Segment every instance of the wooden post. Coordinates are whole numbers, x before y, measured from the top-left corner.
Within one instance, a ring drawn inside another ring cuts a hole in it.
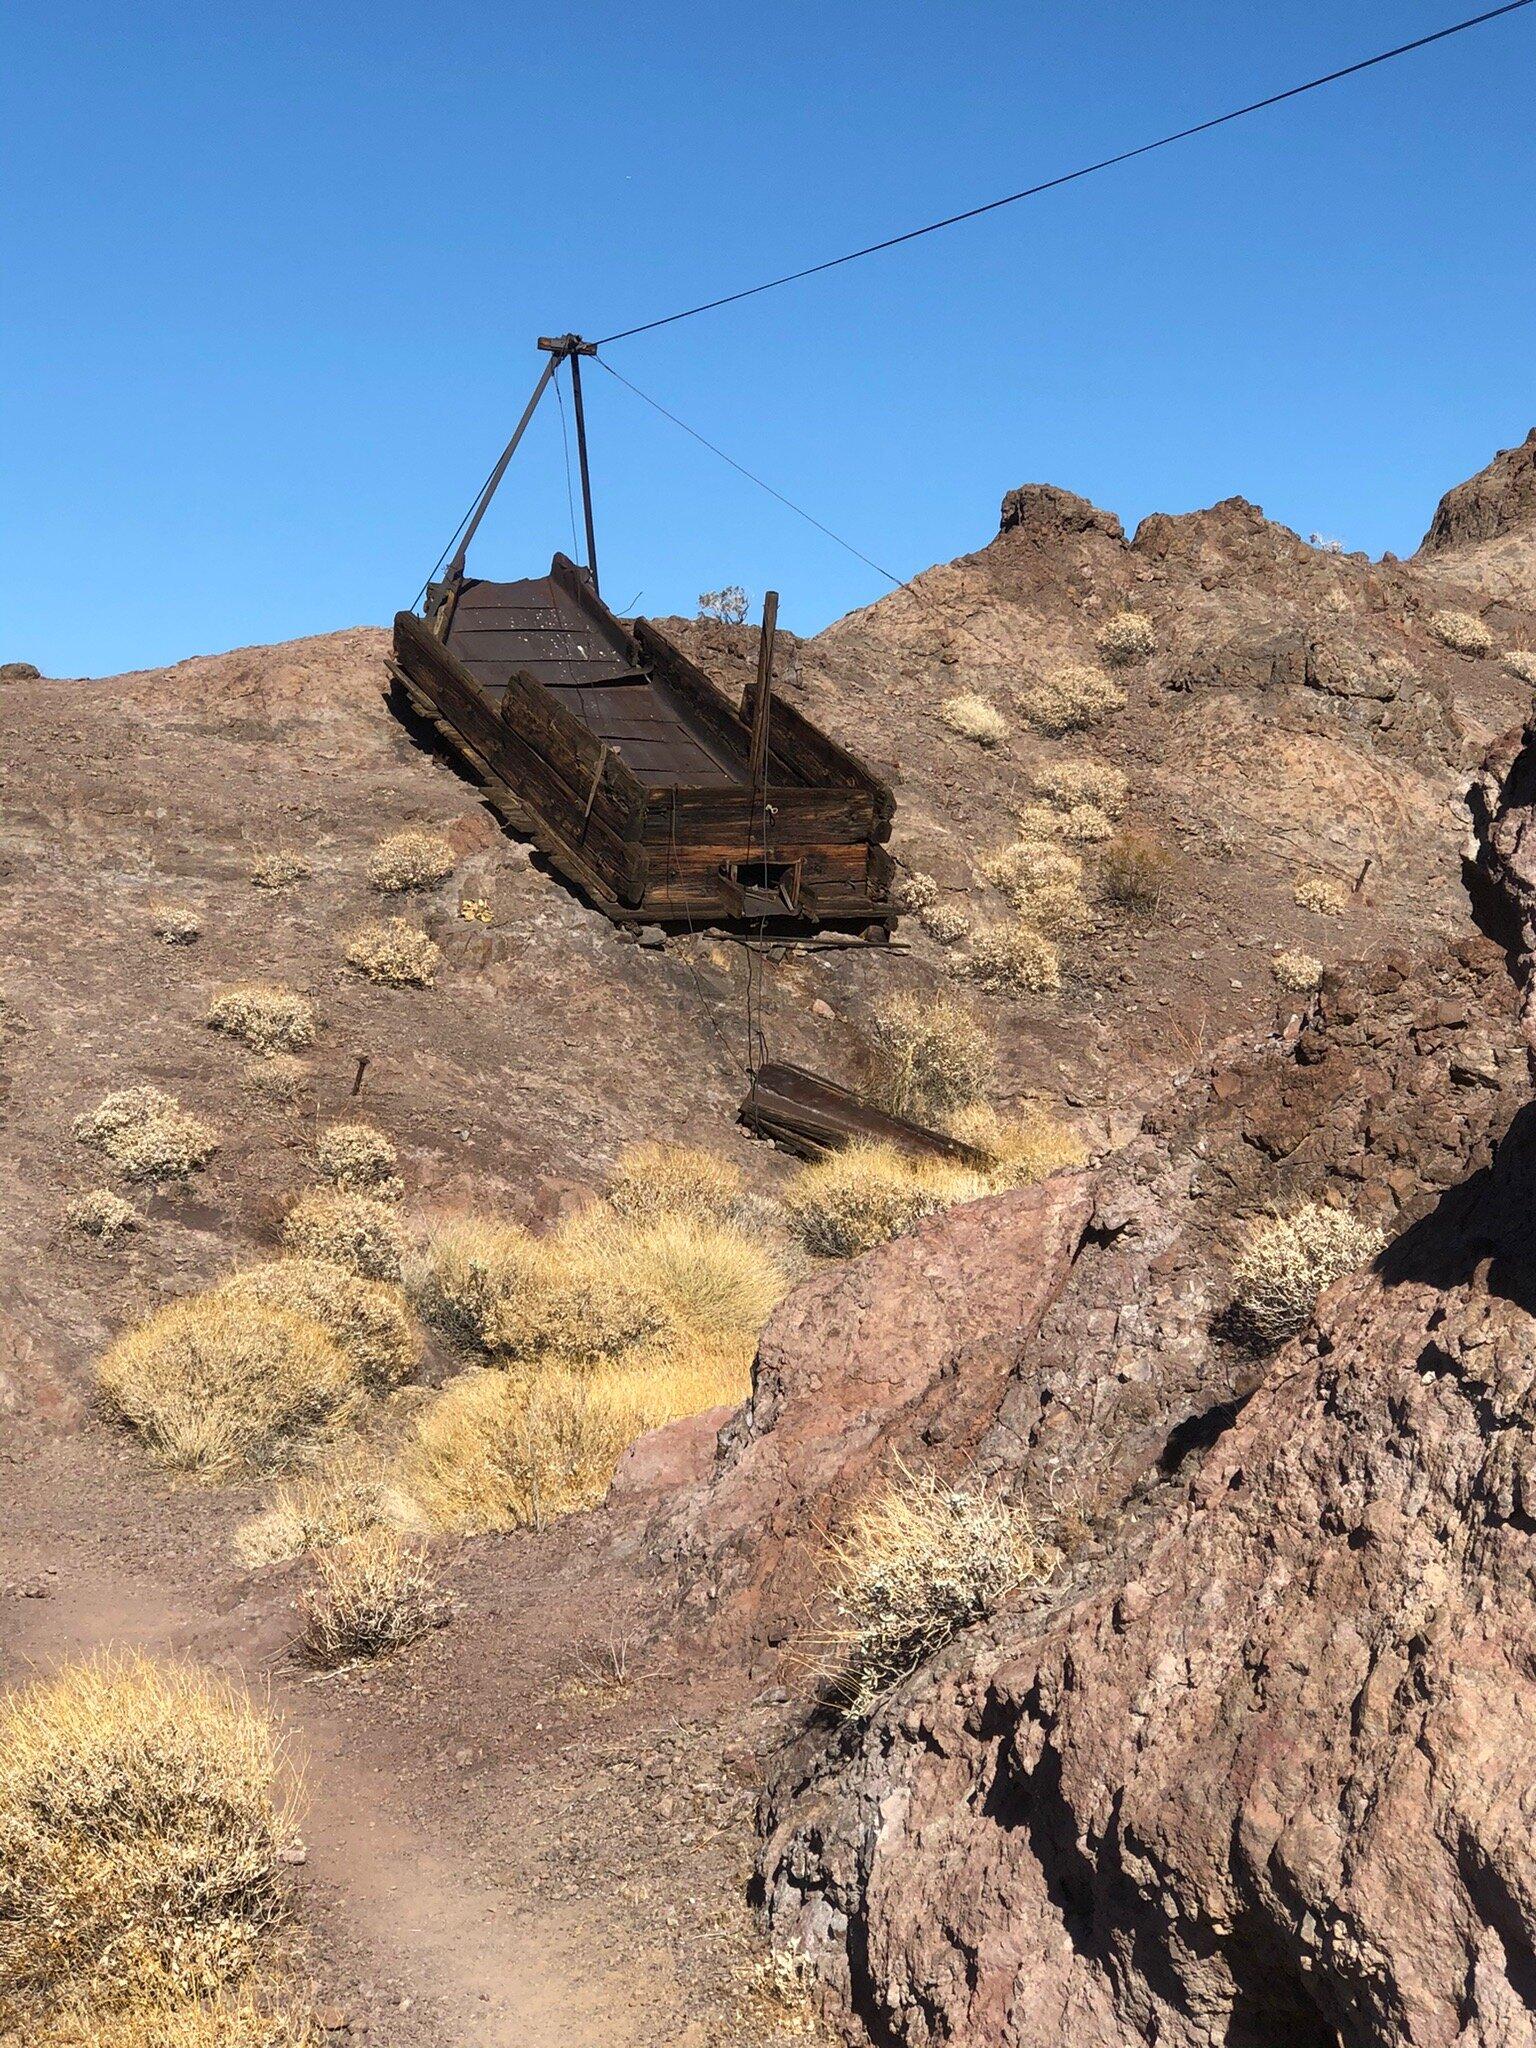
[[[551,354],[509,442],[486,484],[450,565],[446,580],[450,585],[462,577],[468,549],[489,505],[524,434],[558,363],[559,355]]]
[[[751,815],[761,820],[764,858],[767,854],[766,802],[768,750],[773,664],[778,602],[778,592],[770,590],[765,594],[760,635],[756,684],[754,697],[750,754]]]

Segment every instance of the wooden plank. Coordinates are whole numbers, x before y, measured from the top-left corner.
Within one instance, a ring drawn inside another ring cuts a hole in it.
[[[819,1157],[859,1140],[886,1142],[914,1155],[940,1157],[959,1165],[982,1169],[988,1164],[986,1154],[946,1135],[881,1110],[852,1091],[806,1069],[786,1063],[766,1063],[754,1073],[752,1085],[739,1110],[739,1120],[750,1129],[809,1158]]]

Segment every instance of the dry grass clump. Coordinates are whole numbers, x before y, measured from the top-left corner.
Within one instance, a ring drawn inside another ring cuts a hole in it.
[[[275,1102],[291,1107],[301,1101],[310,1084],[309,1069],[294,1055],[278,1052],[249,1058],[242,1066],[242,1077],[252,1087]]]
[[[939,708],[939,718],[951,731],[987,750],[997,747],[1008,735],[1009,727],[1006,719],[996,706],[980,695],[972,692],[963,692],[944,699]]]
[[[967,1626],[989,1615],[1006,1595],[1023,1584],[1044,1580],[1054,1566],[1056,1553],[1037,1540],[1026,1512],[977,1489],[911,1473],[902,1467],[896,1480],[857,1510],[845,1534],[830,1547],[824,1568],[829,1622],[824,1632],[829,1688],[850,1719],[869,1715],[886,1689],[912,1673]]]
[[[698,1147],[643,1141],[624,1148],[608,1178],[605,1199],[621,1215],[651,1220],[664,1214],[689,1216],[700,1222],[728,1219],[741,1197],[742,1175],[735,1163]]]
[[[972,928],[969,916],[956,905],[938,904],[920,915],[920,921],[924,928],[939,944],[947,946],[959,943],[969,937]]]
[[[1053,938],[1078,935],[1092,923],[1092,916],[1083,888],[1083,867],[1081,859],[1060,845],[1034,838],[1022,838],[986,858],[979,864],[984,877],[999,889],[1032,928]]]
[[[858,1142],[803,1167],[791,1180],[784,1195],[785,1208],[806,1249],[821,1257],[854,1257],[954,1203],[976,1199],[992,1190],[987,1174],[936,1158],[909,1154],[888,1143]]]
[[[303,1595],[304,1625],[300,1642],[310,1661],[326,1669],[400,1649],[446,1620],[447,1610],[436,1589],[436,1576],[419,1546],[410,1546],[388,1529],[376,1529],[316,1554],[316,1583]]]
[[[310,2014],[243,1987],[215,1998],[175,1997],[150,1984],[141,1984],[127,2009],[105,2012],[88,1999],[75,2005],[29,2036],[29,2048],[320,2048],[325,2038]],[[5,2048],[12,2048],[14,2036],[0,2036]]]
[[[1349,904],[1351,893],[1348,883],[1338,877],[1318,872],[1302,872],[1296,876],[1293,888],[1293,900],[1298,907],[1323,915],[1335,916],[1343,913]]]
[[[310,864],[305,857],[290,849],[273,849],[258,856],[249,870],[249,880],[252,886],[267,890],[274,890],[290,886],[309,877],[311,870]]]
[[[1313,956],[1298,950],[1283,949],[1271,958],[1271,972],[1281,987],[1296,993],[1310,993],[1319,986],[1323,972],[1323,963]]]
[[[1020,693],[1020,703],[1027,717],[1041,731],[1054,737],[1086,728],[1126,706],[1125,692],[1106,671],[1067,659],[1035,676]]]
[[[384,1461],[376,1450],[354,1440],[338,1444],[315,1471],[303,1471],[277,1486],[266,1508],[236,1529],[234,1546],[242,1562],[252,1568],[282,1562],[315,1550],[345,1542],[391,1523],[394,1514]]]
[[[1112,667],[1130,666],[1142,661],[1154,651],[1155,639],[1150,622],[1139,613],[1126,609],[1113,614],[1104,620],[1095,633],[1095,647],[1102,660]]]
[[[1152,832],[1139,829],[1127,829],[1117,833],[1100,858],[1096,887],[1100,901],[1124,914],[1149,916],[1161,909],[1168,888],[1172,861],[1168,849]]]
[[[363,926],[346,941],[345,959],[368,979],[390,987],[431,987],[442,962],[442,952],[433,940],[402,917]]]
[[[317,1142],[316,1165],[322,1176],[339,1188],[365,1191],[382,1200],[398,1200],[403,1193],[403,1183],[394,1173],[399,1160],[394,1146],[385,1135],[369,1125],[358,1123],[336,1123],[322,1131]]]
[[[422,1343],[400,1288],[384,1280],[365,1278],[339,1264],[312,1257],[293,1257],[261,1264],[230,1276],[215,1291],[231,1304],[250,1302],[312,1319],[354,1362],[363,1384],[372,1392],[382,1393],[406,1380],[421,1363]]]
[[[103,1654],[11,1694],[0,1711],[0,2018],[31,2016],[27,2039],[48,2009],[133,2014],[157,1991],[171,2004],[208,1997],[249,1969],[285,1908],[281,1865],[294,1835],[281,1744],[271,1724],[233,1687],[185,1664]],[[121,2038],[145,2047],[179,2035],[129,2030]],[[190,2041],[225,2037],[191,2032]]]
[[[149,910],[151,929],[154,935],[169,946],[191,945],[201,935],[202,923],[200,912],[185,904],[158,901],[151,904]]]
[[[1003,1118],[987,1103],[976,1103],[952,1116],[945,1125],[949,1134],[986,1155],[989,1185],[998,1189],[1031,1184],[1061,1169],[1086,1163],[1087,1149],[1078,1135],[1040,1104],[1027,1104],[1013,1117]]]
[[[1518,648],[1507,651],[1503,657],[1505,667],[1518,678],[1529,685],[1536,686],[1536,650]]]
[[[1380,1229],[1362,1223],[1343,1210],[1310,1201],[1288,1215],[1269,1217],[1255,1226],[1233,1268],[1232,1322],[1250,1340],[1266,1346],[1280,1344],[1306,1326],[1321,1293],[1347,1272],[1375,1257],[1386,1241]]]
[[[577,1302],[596,1301],[600,1330],[609,1298],[615,1306],[605,1313],[618,1326],[632,1319],[641,1342],[655,1332],[660,1339],[694,1340],[717,1346],[754,1339],[785,1291],[788,1279],[768,1244],[730,1222],[675,1211],[645,1218],[625,1217],[602,1205],[593,1205],[543,1242],[578,1274]],[[579,1346],[565,1355],[580,1357]]]
[[[212,1474],[279,1467],[303,1444],[342,1421],[357,1399],[360,1376],[356,1362],[313,1317],[231,1296],[221,1289],[175,1302],[117,1339],[96,1362],[97,1393],[106,1414],[137,1429],[152,1452],[171,1465]]]
[[[450,843],[439,834],[417,828],[408,828],[381,841],[370,857],[367,867],[367,878],[372,887],[384,893],[402,893],[430,888],[444,880],[456,866],[456,856]]]
[[[980,1098],[991,1083],[996,1055],[987,1032],[963,1003],[953,997],[899,994],[875,1007],[870,1032],[875,1062],[875,1093],[882,1107],[920,1121],[937,1118]]]
[[[237,1039],[259,1055],[297,1052],[313,1044],[317,1029],[312,1008],[306,999],[281,987],[247,984],[224,989],[214,999],[204,1019],[210,1028]]]
[[[1465,656],[1481,659],[1491,652],[1494,644],[1491,632],[1479,618],[1465,611],[1450,608],[1433,611],[1426,621],[1429,631],[1446,646]]]
[[[993,924],[977,932],[962,971],[982,987],[1011,993],[1046,994],[1059,990],[1062,978],[1059,953],[1055,944],[1023,919],[1008,923]]]
[[[66,1206],[65,1216],[69,1227],[81,1234],[96,1239],[105,1247],[115,1246],[128,1232],[139,1227],[142,1220],[138,1212],[130,1203],[110,1189],[96,1187],[76,1197]]]
[[[460,1345],[473,1351],[489,1349],[489,1321],[499,1299],[521,1287],[528,1262],[529,1233],[520,1227],[472,1214],[444,1219],[432,1229],[424,1246],[410,1254],[402,1271],[407,1294],[421,1319]]]
[[[407,1236],[393,1208],[369,1194],[340,1188],[316,1187],[303,1192],[285,1216],[281,1234],[286,1249],[303,1257],[325,1261],[369,1279],[398,1281],[409,1246]]]
[[[205,1165],[219,1143],[211,1129],[199,1119],[183,1111],[174,1097],[152,1086],[140,1085],[106,1095],[95,1109],[76,1118],[72,1127],[75,1139],[102,1154],[130,1181],[184,1178]]]
[[[1084,757],[1048,766],[1035,776],[1035,788],[1053,805],[1068,813],[1087,804],[1112,819],[1119,816],[1127,801],[1128,785],[1126,775],[1109,764]]]

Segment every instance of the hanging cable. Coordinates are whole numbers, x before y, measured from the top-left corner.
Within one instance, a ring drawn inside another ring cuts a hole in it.
[[[903,581],[774,487],[728,454],[666,407],[643,391],[599,356],[595,359],[605,371],[633,394],[733,469],[847,552],[882,576],[896,588],[902,587]]]
[[[572,543],[572,559],[580,561],[581,551],[577,533],[568,431],[558,369],[553,381],[559,414],[564,456],[565,478]]]
[[[1502,5],[1215,116],[1006,195],[760,283],[618,331],[601,338],[596,346],[603,347],[767,293],[986,215],[1209,132],[1461,34],[1532,5],[1532,0],[1508,0]]]

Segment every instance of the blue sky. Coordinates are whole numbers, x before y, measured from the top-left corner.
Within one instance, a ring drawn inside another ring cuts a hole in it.
[[[90,675],[387,618],[413,595],[507,434],[539,367],[534,336],[571,327],[598,335],[997,194],[1431,29],[1467,10],[1454,0],[1066,5],[793,4],[735,11],[676,0],[584,6],[222,5],[11,0],[0,108],[5,180],[0,657]],[[1243,493],[1289,524],[1377,552],[1414,548],[1439,494],[1536,420],[1536,153],[1531,146],[1536,8],[1174,150],[825,277],[613,348],[613,364],[899,576],[986,543],[1008,486],[1053,480],[1135,519]],[[725,581],[781,589],[784,622],[804,631],[881,594],[883,579],[765,498],[593,369],[588,402],[605,595],[660,614]],[[470,560],[482,574],[531,574],[571,540],[557,411],[540,417]]]

